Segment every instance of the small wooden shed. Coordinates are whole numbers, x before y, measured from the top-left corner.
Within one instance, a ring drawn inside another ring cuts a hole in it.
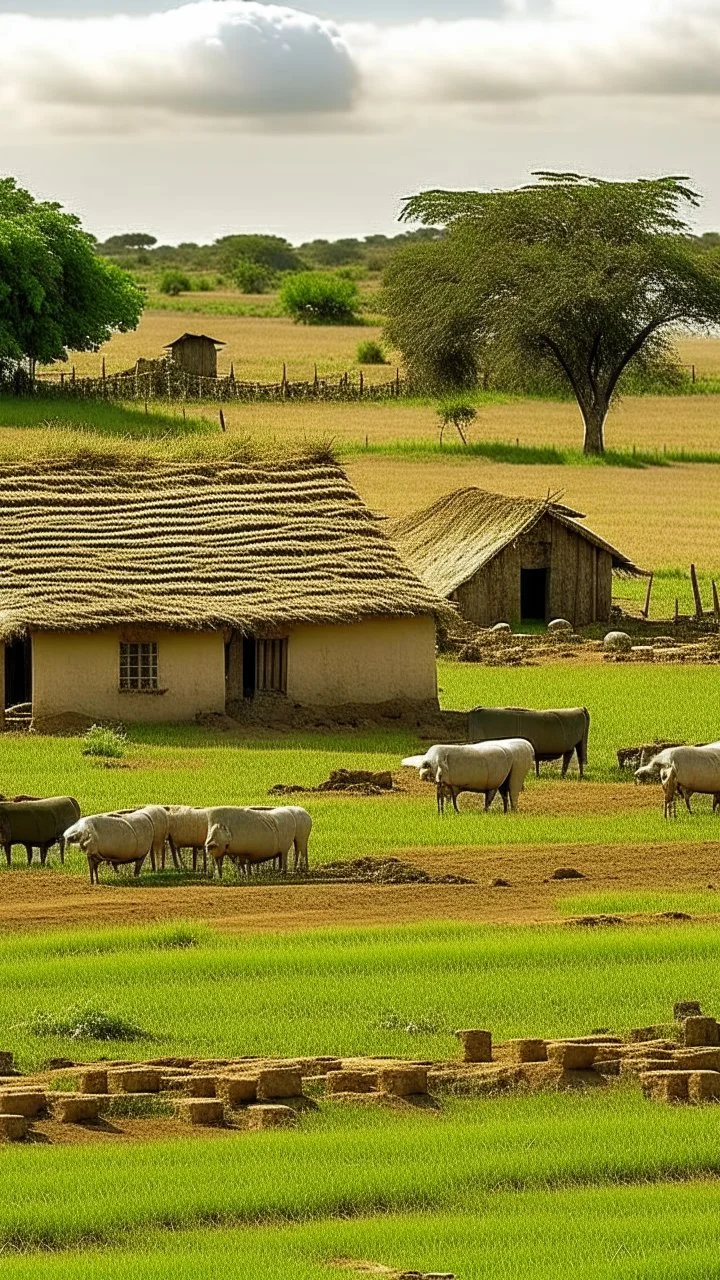
[[[389,532],[406,563],[430,589],[456,604],[464,617],[480,626],[491,626],[503,620],[511,624],[547,621],[564,616],[576,627],[609,621],[612,599],[612,575],[646,576],[631,560],[581,523],[582,514],[550,498],[511,497],[471,487],[452,491],[428,507],[392,522]]]
[[[185,333],[164,348],[170,351],[171,358],[188,373],[208,377],[218,377],[217,358],[218,350],[226,344],[203,334]]]

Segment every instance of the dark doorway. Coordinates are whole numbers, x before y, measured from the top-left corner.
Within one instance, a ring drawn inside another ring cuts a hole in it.
[[[32,702],[32,668],[31,641],[29,637],[23,637],[5,643],[5,708]]]
[[[256,690],[256,641],[254,637],[243,637],[242,659],[243,693],[243,698],[254,698]]]
[[[547,591],[548,569],[521,569],[521,620],[530,622],[545,621],[547,606]]]

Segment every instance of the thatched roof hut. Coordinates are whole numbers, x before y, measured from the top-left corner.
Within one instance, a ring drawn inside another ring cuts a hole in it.
[[[444,604],[408,569],[337,463],[327,454],[275,462],[160,461],[149,458],[52,460],[38,465],[2,464],[3,515],[0,533],[0,641],[25,643],[32,636],[34,702],[42,682],[48,704],[62,702],[81,648],[84,666],[70,695],[76,710],[100,649],[90,638],[112,632],[116,640],[103,658],[105,698],[96,698],[91,713],[131,718],[126,699],[118,709],[117,643],[128,661],[140,664],[146,644],[156,669],[159,632],[167,657],[182,635],[186,657],[177,656],[177,685],[199,682],[210,651],[215,668],[214,709],[229,698],[266,690],[288,694],[299,702],[381,701],[391,697],[434,697],[434,619]],[[186,718],[162,674],[146,671],[146,691],[166,691],[161,719]],[[46,676],[40,670],[41,650],[45,654]]]
[[[566,617],[577,626],[608,620],[611,606],[613,572],[632,576],[644,574],[629,558],[580,522],[584,516],[550,496],[543,498],[512,497],[468,486],[445,495],[426,508],[390,522],[389,533],[406,562],[431,590],[456,603],[464,616],[480,625],[493,625],[497,622],[546,621],[553,617]]]

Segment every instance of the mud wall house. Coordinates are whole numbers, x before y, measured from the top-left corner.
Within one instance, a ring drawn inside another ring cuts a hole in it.
[[[448,493],[428,507],[390,523],[389,532],[405,561],[430,589],[457,605],[462,616],[481,627],[504,621],[514,625],[566,618],[577,627],[610,620],[613,573],[630,576],[644,574],[623,554],[581,523],[582,514],[553,500],[511,497],[471,487]]]
[[[69,714],[126,721],[185,721],[205,712],[237,711],[250,700],[273,699],[273,706],[375,704],[400,699],[413,704],[436,705],[435,618],[446,606],[410,572],[335,460],[319,456],[274,463],[169,463],[135,459],[124,468],[98,458],[0,466],[3,500],[0,557],[0,710],[31,702],[35,728]]]
[[[205,377],[216,378],[218,371],[218,350],[226,344],[203,334],[185,333],[165,347],[169,351],[172,360],[188,373]]]

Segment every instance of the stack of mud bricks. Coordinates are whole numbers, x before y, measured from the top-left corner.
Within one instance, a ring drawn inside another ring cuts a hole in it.
[[[700,1103],[720,1100],[720,1026],[715,1018],[701,1016],[699,1012],[682,1018],[680,1047],[671,1050],[664,1061],[654,1064],[652,1069],[641,1072],[640,1077],[643,1093],[652,1099],[674,1103]],[[680,1012],[685,1012],[681,1005]]]
[[[0,1140],[9,1141],[20,1141],[26,1137],[32,1121],[47,1110],[47,1098],[44,1091],[19,1085],[0,1088]],[[2,1053],[3,1066],[8,1073],[12,1071],[12,1054]]]
[[[426,1065],[413,1063],[389,1063],[385,1065],[369,1062],[356,1066],[347,1066],[328,1072],[325,1079],[325,1092],[336,1100],[352,1100],[363,1094],[370,1100],[380,1101],[391,1099],[428,1099],[428,1069]]]

